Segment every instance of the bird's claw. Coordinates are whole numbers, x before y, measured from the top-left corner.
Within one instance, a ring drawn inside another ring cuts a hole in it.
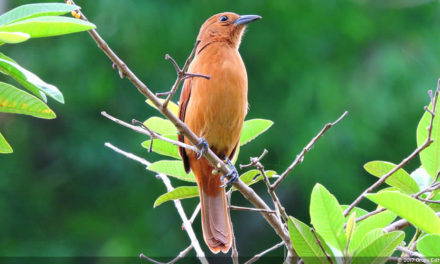
[[[208,143],[205,138],[201,138],[199,142],[198,142],[196,146],[199,147],[200,147],[200,151],[201,152],[197,153],[197,159],[200,159],[207,151],[209,147]]]
[[[223,183],[226,177],[227,180],[228,178],[228,181],[220,186],[222,188],[228,185],[229,184],[233,184],[238,180],[239,176],[239,175],[236,169],[230,160],[227,157],[226,163],[227,161],[227,164],[230,169],[230,171],[224,176],[222,175],[220,179]]]

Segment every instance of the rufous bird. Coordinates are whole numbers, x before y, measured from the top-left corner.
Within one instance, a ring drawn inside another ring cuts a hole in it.
[[[238,174],[231,162],[238,147],[244,120],[247,113],[248,105],[247,99],[248,83],[246,69],[238,50],[245,29],[247,24],[261,18],[257,15],[244,15],[240,16],[234,13],[228,12],[214,15],[204,22],[197,38],[199,42],[196,49],[195,56],[189,67],[188,72],[209,75],[211,79],[197,78],[185,79],[179,103],[179,118],[197,135],[201,138],[200,145],[202,150],[208,147],[219,157],[227,162],[231,169],[231,175],[225,175],[229,180],[226,184],[234,182],[238,178]],[[232,244],[232,230],[230,217],[226,199],[223,177],[219,174],[213,174],[214,168],[202,155],[180,147],[179,151],[187,174],[191,169],[194,174],[198,185],[201,204],[201,213],[203,234],[206,244],[213,253],[223,252],[227,254]],[[190,142],[180,134],[179,140],[190,145]]]

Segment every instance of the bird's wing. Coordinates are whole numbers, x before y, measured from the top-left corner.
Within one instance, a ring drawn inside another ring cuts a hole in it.
[[[191,79],[186,79],[183,86],[179,103],[179,119],[183,122],[185,122],[186,107],[187,107],[191,94]],[[189,163],[189,159],[186,152],[185,148],[181,147],[179,147],[179,153],[183,161],[184,166],[186,173],[189,173],[190,169]],[[179,133],[178,138],[179,142],[184,142],[184,136],[180,134]]]

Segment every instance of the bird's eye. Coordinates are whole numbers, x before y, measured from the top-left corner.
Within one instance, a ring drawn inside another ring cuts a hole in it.
[[[218,20],[223,22],[228,20],[228,17],[226,16],[222,16],[219,18],[220,19]]]

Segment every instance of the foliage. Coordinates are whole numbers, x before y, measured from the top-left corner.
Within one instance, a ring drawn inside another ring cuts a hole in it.
[[[96,27],[91,23],[67,17],[59,16],[73,11],[80,8],[77,6],[58,3],[48,3],[44,4],[33,4],[23,5],[16,8],[5,13],[0,16],[0,45],[21,43],[33,38],[38,38],[62,35],[89,30]],[[23,114],[46,119],[51,119],[55,118],[55,114],[46,104],[48,95],[60,103],[64,103],[64,99],[62,94],[58,88],[43,81],[37,76],[20,65],[15,61],[2,53],[0,53],[0,72],[14,79],[26,89],[35,95],[32,95],[9,84],[0,82],[0,112]],[[0,153],[11,153],[13,150],[3,136],[0,133]]]

